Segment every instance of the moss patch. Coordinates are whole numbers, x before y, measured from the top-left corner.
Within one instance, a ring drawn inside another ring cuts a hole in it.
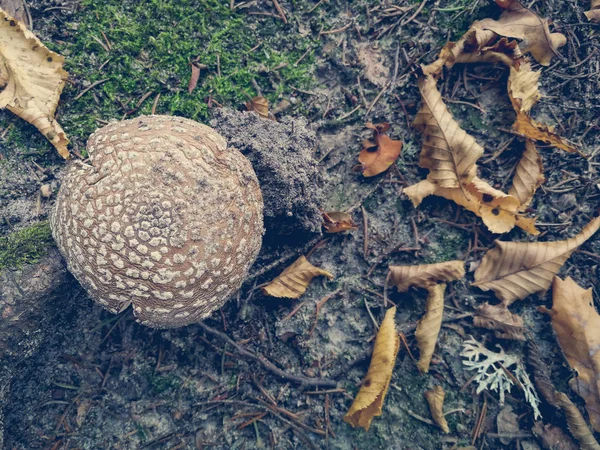
[[[46,254],[48,249],[53,244],[50,228],[48,221],[44,221],[10,234],[5,237],[0,237],[0,271],[6,268],[22,267],[25,264],[35,263]]]

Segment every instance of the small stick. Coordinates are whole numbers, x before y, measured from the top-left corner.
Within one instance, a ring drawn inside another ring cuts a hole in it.
[[[363,217],[364,240],[363,244],[363,248],[364,258],[366,259],[368,256],[368,246],[369,242],[368,237],[369,239],[368,230],[368,218],[367,213],[363,205],[361,205],[361,210]]]
[[[348,29],[352,24],[352,22],[351,22],[346,25],[340,28],[327,31],[321,31],[318,36],[325,35],[333,34],[337,33],[342,32]]]
[[[109,78],[104,78],[106,79],[99,80],[93,83],[78,94],[74,99],[74,100],[78,100],[79,99],[86,93],[93,88],[109,80]]]
[[[157,105],[161,95],[159,92],[156,96],[151,110],[151,114],[154,115],[156,114]]]
[[[277,0],[272,0],[273,3],[279,15],[285,24],[287,24],[288,23],[286,17],[282,8]]]

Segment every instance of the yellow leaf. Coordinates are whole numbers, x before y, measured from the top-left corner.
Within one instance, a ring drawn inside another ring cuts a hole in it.
[[[368,431],[373,418],[382,414],[382,406],[388,389],[399,348],[399,337],[395,327],[394,317],[396,312],[396,306],[388,310],[376,336],[372,358],[366,377],[359,391],[348,412],[344,417],[344,421],[348,423],[353,427],[362,427]]]
[[[325,270],[314,266],[307,260],[305,256],[301,256],[293,264],[288,267],[277,277],[267,285],[261,288],[264,294],[275,297],[298,298],[306,291],[307,287],[313,278],[321,275],[331,279],[335,278],[332,274]]]
[[[596,23],[600,23],[600,0],[592,0],[590,10],[584,12],[584,13],[589,21]]]
[[[510,99],[515,111],[528,114],[533,106],[541,97],[538,87],[541,71],[533,71],[529,62],[523,62],[518,65],[510,65],[510,74],[508,80],[508,91]]]
[[[68,75],[62,67],[64,58],[46,47],[40,40],[21,23],[8,15],[0,8],[0,85],[5,88],[0,94],[0,108],[6,108],[33,125],[53,144],[63,158],[69,159],[70,155],[67,146],[69,141],[64,131],[54,119],[54,115],[60,96]]]
[[[447,284],[439,284],[428,288],[429,293],[426,305],[426,312],[417,325],[415,335],[420,353],[419,360],[417,366],[422,373],[427,373],[434,352],[437,339],[442,324],[444,304],[444,292]]]
[[[558,404],[565,413],[566,418],[569,429],[573,435],[578,441],[582,450],[600,450],[600,446],[594,437],[593,433],[591,432],[578,408],[573,404],[566,394],[557,391],[556,396],[556,400]]]
[[[571,153],[577,153],[583,156],[581,152],[571,144],[561,137],[555,132],[553,127],[537,122],[529,116],[523,113],[517,112],[517,117],[513,125],[513,128],[515,132],[529,139],[541,141],[568,152]]]
[[[375,124],[367,123],[366,127],[373,130],[373,141],[367,140],[363,141],[363,148],[359,155],[358,159],[362,166],[363,176],[368,177],[377,175],[387,170],[396,160],[399,156],[403,145],[401,141],[392,139],[385,134],[390,127],[390,123]]]
[[[399,292],[406,292],[412,286],[428,289],[430,287],[435,285],[440,282],[446,282],[456,280],[463,278],[465,274],[464,263],[463,261],[454,260],[440,263],[423,265],[397,266],[389,266],[390,273],[389,278],[390,283],[395,285]]]
[[[550,314],[553,328],[561,348],[569,364],[576,375],[569,383],[572,389],[584,399],[586,404],[586,409],[593,427],[596,431],[600,431],[600,396],[598,382],[600,378],[600,316],[594,307],[594,302],[591,288],[586,290],[582,288],[568,276],[564,281],[555,276],[553,283],[553,300],[552,309],[540,308],[543,312]]]
[[[527,139],[525,145],[525,150],[517,166],[513,180],[513,184],[508,193],[517,198],[521,204],[520,211],[529,206],[538,187],[543,184],[545,180],[541,158],[536,146],[533,142]]]
[[[430,411],[433,419],[437,425],[441,428],[444,433],[449,433],[450,431],[447,422],[443,413],[443,404],[445,397],[445,393],[442,387],[438,385],[439,386],[435,386],[433,390],[429,390],[424,393],[424,395],[429,405]]]
[[[495,247],[487,252],[475,273],[473,286],[476,286],[485,291],[492,290],[507,306],[516,300],[523,299],[529,295],[547,290],[553,279],[569,256],[584,242],[592,236],[600,227],[600,217],[592,220],[578,235],[562,241],[546,242],[509,242],[495,241]]]
[[[351,215],[345,212],[323,212],[323,226],[327,233],[337,233],[357,229],[358,227],[353,221]]]

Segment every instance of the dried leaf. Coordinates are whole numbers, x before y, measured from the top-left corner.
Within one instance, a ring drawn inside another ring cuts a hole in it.
[[[191,75],[190,80],[188,86],[188,93],[191,94],[196,87],[199,79],[200,73],[201,71],[199,66],[193,63],[190,64],[191,68]]]
[[[504,445],[508,445],[514,438],[507,436],[519,434],[520,430],[517,414],[514,413],[511,406],[505,406],[498,414],[496,419],[497,423],[498,434],[501,435],[500,440]]]
[[[382,414],[382,406],[388,389],[399,348],[399,337],[395,325],[394,318],[396,311],[396,307],[392,307],[386,313],[376,337],[371,362],[366,376],[358,393],[344,419],[348,423],[353,427],[363,427],[367,432],[373,418]]]
[[[258,113],[262,117],[269,120],[269,105],[268,101],[265,97],[261,96],[256,96],[246,103],[245,105],[248,111],[254,111]]]
[[[305,256],[300,256],[293,264],[288,267],[277,277],[267,285],[261,288],[264,294],[275,297],[298,298],[304,293],[313,278],[320,275],[325,276],[331,280],[335,277],[327,271],[314,266],[307,260]]]
[[[492,305],[487,302],[477,308],[473,320],[474,325],[495,331],[496,338],[520,340],[525,341],[524,330],[525,332],[523,319],[519,316],[510,312],[504,304]]]
[[[600,368],[600,316],[596,311],[593,305],[592,289],[583,289],[568,276],[564,281],[555,276],[553,283],[553,303],[551,311],[542,306],[541,310],[551,315],[552,325],[559,343],[571,368],[577,373],[576,377],[570,380],[569,384],[573,390],[585,400],[586,408],[593,427],[596,431],[600,431],[600,394],[599,390]]]
[[[499,5],[505,9],[499,20],[487,19],[475,22],[472,27],[476,30],[478,43],[482,47],[490,42],[490,31],[500,36],[520,39],[519,47],[523,54],[530,52],[540,64],[548,66],[553,56],[559,56],[558,49],[566,43],[566,37],[560,33],[550,33],[547,19],[541,18],[515,0],[496,0]]]
[[[422,105],[414,122],[414,126],[421,131],[424,136],[419,163],[420,167],[429,169],[428,179],[431,183],[443,188],[457,188],[472,181],[476,174],[476,162],[483,153],[483,148],[476,142],[474,138],[465,132],[454,119],[444,103],[436,85],[436,79],[431,76],[424,76],[419,79],[418,83],[422,98]]]
[[[396,160],[399,156],[403,145],[401,141],[391,139],[385,134],[390,127],[390,123],[377,124],[367,123],[366,127],[373,130],[373,141],[367,140],[363,141],[363,148],[359,155],[358,159],[362,166],[363,176],[368,177],[377,175],[387,170]]]
[[[556,392],[556,398],[557,402],[564,411],[569,429],[579,443],[582,450],[600,450],[600,446],[587,425],[582,415],[578,409],[564,393]]]
[[[508,94],[515,111],[525,114],[529,114],[533,106],[541,97],[538,87],[541,71],[532,71],[530,63],[524,62],[517,66],[512,64],[510,67],[510,74],[508,80]]]
[[[544,291],[549,288],[553,278],[571,254],[600,228],[600,217],[591,221],[578,235],[563,241],[545,242],[509,242],[495,241],[496,246],[487,252],[475,273],[475,281],[474,285],[485,291],[492,290],[506,305],[535,293]]]
[[[517,112],[517,116],[513,126],[514,131],[524,137],[534,140],[540,141],[570,153],[576,153],[584,156],[580,151],[567,141],[561,137],[555,132],[553,127],[537,122],[528,115],[523,113]]]
[[[429,293],[426,304],[426,313],[419,321],[416,328],[415,335],[420,353],[420,357],[417,366],[422,373],[427,373],[435,348],[442,322],[444,305],[444,292],[447,284],[439,284],[430,287],[427,289]]]
[[[533,380],[536,387],[546,401],[548,403],[556,408],[558,408],[555,397],[556,388],[554,386],[551,380],[551,373],[549,367],[542,358],[539,347],[533,339],[528,339],[527,344],[527,353],[529,366],[531,367],[533,374]]]
[[[412,286],[428,289],[440,282],[447,282],[457,280],[463,278],[465,274],[464,263],[463,261],[454,260],[440,263],[423,265],[397,266],[389,266],[390,271],[389,278],[390,283],[396,285],[399,292],[406,292]]]
[[[27,13],[27,8],[24,0],[2,0],[0,3],[0,7],[7,15],[12,17],[22,23],[28,28],[31,29],[31,24],[29,20],[29,16]]]
[[[0,94],[0,108],[6,108],[33,125],[53,144],[63,158],[69,159],[70,155],[67,146],[69,141],[60,125],[55,121],[54,116],[58,101],[68,75],[63,68],[64,58],[46,47],[41,41],[20,22],[8,15],[0,8],[0,86],[5,88]]]
[[[323,212],[323,226],[327,233],[337,233],[357,229],[358,227],[353,221],[351,215],[345,212]]]
[[[579,448],[573,441],[561,428],[548,424],[537,421],[532,429],[533,434],[538,438],[546,449],[551,450],[579,450]]]
[[[521,204],[520,211],[529,206],[538,187],[544,183],[545,179],[543,173],[543,169],[541,157],[534,143],[527,139],[525,145],[525,150],[517,166],[513,181],[513,186],[508,190],[509,194],[517,198]]]
[[[429,405],[430,410],[432,417],[437,425],[441,428],[444,433],[449,433],[450,431],[447,422],[443,413],[443,405],[445,397],[445,393],[442,387],[438,385],[431,390],[425,391],[424,395]]]
[[[591,3],[591,7],[589,11],[585,11],[584,13],[589,21],[596,23],[600,23],[600,0],[592,0]]]
[[[386,60],[380,48],[375,48],[369,43],[361,43],[356,46],[356,53],[358,61],[364,68],[364,77],[372,83],[380,87],[384,87],[387,84],[390,77],[390,68],[385,65]]]

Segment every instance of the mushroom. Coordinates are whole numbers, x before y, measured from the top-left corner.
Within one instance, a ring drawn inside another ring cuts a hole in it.
[[[199,321],[223,306],[232,293],[238,290],[261,247],[263,231],[263,201],[257,178],[249,161],[238,151],[227,147],[226,140],[211,128],[184,118],[167,116],[142,116],[137,118],[109,124],[92,135],[87,144],[90,164],[78,161],[71,164],[63,179],[51,219],[52,233],[70,271],[95,301],[113,313],[121,312],[131,304],[137,321],[154,328],[173,328]]]

